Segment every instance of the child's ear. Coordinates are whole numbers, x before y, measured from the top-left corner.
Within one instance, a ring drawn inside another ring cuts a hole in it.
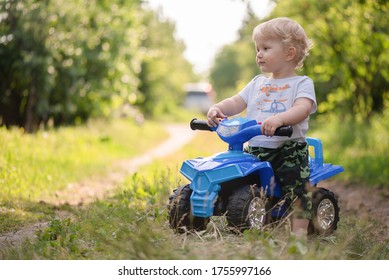
[[[286,60],[289,61],[293,60],[295,58],[296,54],[296,52],[297,52],[295,47],[290,46],[286,51]]]

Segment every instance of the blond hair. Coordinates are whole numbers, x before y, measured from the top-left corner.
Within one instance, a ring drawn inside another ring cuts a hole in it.
[[[293,20],[289,18],[283,17],[278,17],[262,23],[258,25],[254,28],[252,37],[255,42],[270,39],[274,39],[281,40],[284,48],[293,47],[296,49],[296,55],[293,61],[295,62],[296,68],[301,68],[305,59],[309,54],[309,50],[310,50],[312,46],[312,42],[307,36],[302,26]]]

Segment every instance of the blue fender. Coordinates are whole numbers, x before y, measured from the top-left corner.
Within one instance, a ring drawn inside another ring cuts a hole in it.
[[[271,165],[267,162],[262,162],[253,155],[240,151],[227,151],[210,157],[193,159],[184,161],[180,171],[185,177],[191,181],[190,187],[193,191],[191,197],[191,208],[193,216],[202,217],[209,217],[213,215],[215,202],[216,202],[222,183],[238,178],[242,178],[254,173],[259,173],[261,187],[270,195],[278,197],[282,196],[281,190],[275,182],[274,175]]]
[[[310,163],[310,186],[314,186],[319,183],[319,182],[334,176],[344,171],[344,168],[341,166],[335,165],[328,163],[324,163],[323,149],[321,140],[316,138],[308,137],[306,139],[309,145],[313,147],[314,155],[310,155],[309,159]]]

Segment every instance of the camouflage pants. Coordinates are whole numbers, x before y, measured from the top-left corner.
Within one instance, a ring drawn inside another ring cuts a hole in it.
[[[311,219],[312,203],[312,193],[309,187],[309,181],[310,171],[308,157],[308,144],[294,141],[287,141],[286,143],[275,149],[248,146],[245,151],[257,157],[262,161],[268,161],[272,166],[276,177],[286,198],[287,203],[291,203],[295,201],[294,206],[294,210],[298,218]]]

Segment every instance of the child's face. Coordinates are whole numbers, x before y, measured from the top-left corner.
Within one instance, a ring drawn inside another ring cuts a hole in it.
[[[287,60],[286,53],[283,45],[281,41],[274,39],[270,39],[266,40],[259,40],[255,42],[256,52],[256,62],[262,72],[267,73],[271,73],[276,76],[285,72],[285,71],[289,71],[290,66]]]

